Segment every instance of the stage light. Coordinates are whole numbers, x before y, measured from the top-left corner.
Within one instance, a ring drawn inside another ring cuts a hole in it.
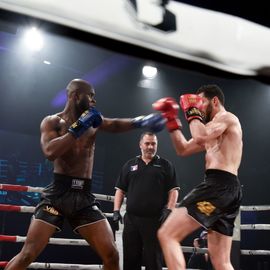
[[[36,28],[34,27],[26,31],[24,38],[24,44],[30,49],[34,51],[40,51],[43,47],[43,38],[41,32]]]
[[[152,66],[144,66],[142,70],[143,75],[147,78],[150,79],[154,79],[152,78],[156,77],[157,73],[157,68]]]

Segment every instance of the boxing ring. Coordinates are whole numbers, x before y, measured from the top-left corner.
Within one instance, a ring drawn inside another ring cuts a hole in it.
[[[236,235],[233,236],[233,240],[240,241],[240,234],[241,230],[270,230],[270,224],[241,224],[240,217],[242,211],[270,211],[270,206],[266,205],[260,206],[241,206],[239,215],[236,221],[235,227]],[[69,269],[73,270],[84,269],[103,269],[101,265],[75,264],[34,262],[27,267],[34,269]],[[50,238],[48,245],[55,245],[86,246],[90,245],[85,240],[81,239],[55,238]],[[43,187],[36,187],[4,184],[0,184],[0,190],[22,192],[31,192],[42,193]],[[23,206],[4,204],[0,204],[0,211],[26,213],[33,213],[35,208],[32,206]],[[25,236],[11,235],[0,235],[0,242],[12,242],[17,243],[24,242],[26,238]],[[270,250],[250,250],[246,249],[242,250],[240,248],[240,255],[252,256],[261,255],[270,256]],[[120,230],[115,232],[116,243],[119,251],[120,259],[120,265],[122,265],[122,249],[121,238],[123,225],[120,225]],[[181,246],[184,253],[191,253],[195,252],[200,253],[206,253],[208,248],[197,248],[185,246]],[[94,194],[98,200],[110,202],[114,202],[114,196],[99,194]],[[7,265],[8,261],[0,261],[0,268],[3,268]],[[113,214],[111,213],[104,213],[107,218],[112,218]]]

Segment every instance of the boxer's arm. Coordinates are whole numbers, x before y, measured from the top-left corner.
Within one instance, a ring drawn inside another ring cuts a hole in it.
[[[118,118],[113,119],[111,118],[103,118],[103,121],[100,127],[101,130],[112,132],[123,132],[128,131],[132,129],[141,128],[155,133],[160,131],[164,128],[166,120],[159,114],[157,114],[151,113],[153,114],[139,116],[131,119],[131,118],[120,119]]]
[[[124,118],[120,119],[116,118],[103,118],[103,121],[100,127],[98,128],[101,130],[109,132],[123,132],[131,130],[133,127],[132,123],[132,119],[128,118]]]
[[[188,156],[192,154],[204,151],[205,149],[203,146],[199,145],[195,142],[193,138],[189,139],[191,140],[186,140],[185,136],[183,135],[182,131],[178,130],[174,130],[174,131],[170,133],[170,136],[175,150],[178,156]]]
[[[59,126],[59,118],[56,116],[49,116],[45,118],[44,118],[40,125],[41,137],[40,141],[41,143],[41,147],[43,152],[46,157],[47,158],[52,161],[54,160],[65,153],[65,152],[69,150],[75,140],[75,138],[69,132],[62,136],[59,136],[58,132],[56,131],[56,127]]]
[[[218,115],[211,121],[205,125],[203,124],[198,120],[197,119],[193,121],[189,125],[192,137],[196,143],[203,146],[207,142],[219,137],[225,132],[228,127],[232,124],[234,120],[229,113],[225,112],[223,112]]]
[[[179,193],[179,189],[173,189],[169,191],[168,197],[167,208],[170,209],[174,209],[176,205],[178,199]]]

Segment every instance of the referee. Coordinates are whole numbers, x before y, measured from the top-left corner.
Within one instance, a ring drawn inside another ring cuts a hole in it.
[[[114,204],[114,222],[117,223],[122,221],[120,210],[124,197],[127,197],[126,213],[124,217],[124,228],[122,237],[123,243],[123,270],[141,270],[143,258],[147,270],[162,270],[162,252],[157,237],[157,231],[160,226],[165,220],[175,206],[178,198],[179,188],[176,177],[175,169],[171,162],[156,155],[158,142],[156,135],[150,132],[146,132],[141,135],[139,144],[142,154],[126,162],[122,168],[116,184],[116,188]]]

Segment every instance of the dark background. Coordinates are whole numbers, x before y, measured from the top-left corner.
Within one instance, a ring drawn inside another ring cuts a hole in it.
[[[64,91],[68,82],[75,78],[84,78],[94,85],[96,91],[97,107],[105,117],[132,117],[153,112],[151,106],[154,101],[165,96],[171,96],[178,100],[181,94],[195,91],[200,85],[213,83],[218,84],[224,91],[226,99],[226,109],[236,114],[242,123],[244,147],[243,158],[239,173],[239,177],[243,187],[243,205],[256,205],[269,204],[269,146],[270,130],[269,125],[270,103],[270,85],[259,79],[235,76],[200,65],[163,57],[152,52],[101,38],[96,36],[58,26],[31,18],[1,11],[0,30],[0,142],[0,183],[6,183],[37,186],[45,186],[50,182],[52,173],[52,164],[44,159],[39,144],[39,124],[46,115],[61,111],[64,106]],[[121,134],[100,133],[97,137],[93,181],[93,192],[113,195],[115,182],[121,167],[125,161],[140,153],[138,143],[141,130],[136,130]],[[157,135],[159,140],[158,154],[172,161],[176,168],[181,190],[180,199],[202,180],[204,172],[204,155],[200,154],[184,158],[176,156],[167,131],[163,131]],[[98,263],[99,259],[85,247],[69,247],[49,245],[36,261],[71,263]],[[26,236],[31,214],[0,212],[1,234]],[[20,45],[24,28],[33,23],[37,24],[44,32],[45,45],[42,51],[33,53],[26,50]],[[269,231],[242,231],[241,249],[270,249],[270,244],[264,239],[269,238]],[[39,198],[39,194],[20,193],[0,191],[0,204],[35,205]],[[9,260],[20,250],[21,244],[7,243],[0,243],[0,260]],[[242,216],[242,223],[270,223],[269,215],[257,212],[244,212]],[[243,269],[255,269],[270,258],[263,256],[242,256],[241,260]],[[154,64],[158,69],[158,75],[155,79],[147,81],[142,77],[141,68],[147,64]],[[55,237],[76,238],[67,225],[65,231]],[[184,134],[189,137],[188,127],[181,112],[180,117],[184,126]],[[112,211],[112,203],[102,203],[103,211],[108,212]],[[185,240],[184,245],[192,245],[192,236]],[[43,60],[50,60],[52,65],[44,65]]]
[[[267,1],[258,0],[256,3],[251,1],[244,1],[246,2],[238,1],[229,1],[221,0],[217,1],[213,0],[174,0],[180,2],[199,7],[224,13],[229,14],[243,18],[265,26],[270,27],[270,11],[267,7]]]

